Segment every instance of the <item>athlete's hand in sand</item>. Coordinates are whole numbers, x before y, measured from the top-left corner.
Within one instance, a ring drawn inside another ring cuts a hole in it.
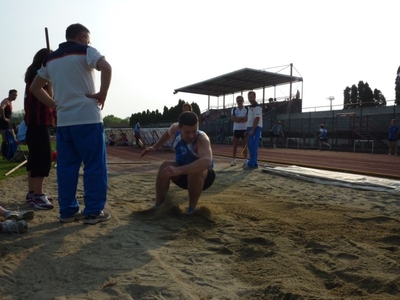
[[[148,153],[146,152],[153,151],[156,149],[152,147],[147,147],[141,152],[139,157],[142,157]]]

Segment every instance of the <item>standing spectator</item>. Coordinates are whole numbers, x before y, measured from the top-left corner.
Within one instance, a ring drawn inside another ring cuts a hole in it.
[[[327,136],[327,131],[324,127],[324,124],[320,124],[319,135],[319,150],[322,150],[322,145],[328,146],[330,150],[333,147],[326,141],[328,141]]]
[[[187,102],[185,102],[182,107],[182,110],[183,112],[188,111],[192,111],[192,106]]]
[[[250,170],[258,168],[258,152],[260,133],[262,129],[263,124],[262,113],[262,107],[257,103],[256,98],[256,93],[253,91],[248,91],[248,99],[251,105],[250,106],[248,112],[247,130],[247,134],[248,142],[247,142],[249,153],[249,159],[247,164],[242,167],[246,170]]]
[[[140,126],[139,119],[136,119],[136,122],[134,126],[134,133],[136,142],[136,146],[138,147],[142,147],[141,144],[142,146],[140,134],[140,129],[141,127]]]
[[[391,155],[393,147],[394,149],[394,155],[397,155],[397,143],[399,132],[399,128],[396,124],[396,120],[394,119],[391,120],[391,125],[389,128],[389,138],[388,136],[389,144],[389,150],[388,155]]]
[[[28,173],[28,192],[26,196],[26,202],[34,208],[45,210],[50,209],[54,207],[43,191],[44,178],[49,176],[52,160],[52,152],[49,127],[55,127],[55,110],[45,105],[36,98],[29,90],[32,82],[37,74],[37,71],[41,68],[41,64],[49,53],[48,48],[43,48],[36,53],[31,64],[27,69],[25,75],[25,91],[24,104],[25,116],[24,121],[27,126],[26,137],[26,141],[29,152],[26,168]],[[42,87],[50,97],[53,97],[53,91],[52,84],[49,82]]]
[[[234,123],[233,128],[233,158],[230,166],[236,166],[236,159],[238,143],[241,138],[242,145],[243,149],[242,151],[244,160],[243,161],[243,166],[247,165],[247,138],[246,134],[248,114],[248,108],[243,106],[244,100],[243,96],[237,96],[236,100],[237,104],[237,107],[233,108],[231,112],[231,119]]]
[[[276,144],[277,140],[284,137],[284,134],[282,126],[280,121],[277,121],[273,126],[271,130],[273,141],[273,148],[276,148]]]
[[[60,44],[59,48],[47,57],[29,89],[40,101],[53,108],[57,108],[57,130],[56,134],[57,150],[57,173],[60,222],[66,223],[81,219],[84,215],[84,224],[96,224],[110,219],[110,213],[104,210],[107,194],[107,160],[101,112],[104,106],[111,80],[112,69],[110,65],[99,51],[90,46],[90,31],[84,26],[80,24],[72,24],[66,30],[66,42]],[[76,196],[79,173],[82,162],[84,166],[84,199],[85,207],[82,212]],[[49,81],[52,82],[56,101],[51,98],[42,87]],[[100,90],[96,93],[95,89],[94,74],[95,69],[101,72]]]
[[[187,210],[187,214],[192,214],[195,210],[197,204],[202,192],[208,188],[213,184],[215,177],[215,173],[213,169],[213,159],[210,141],[207,135],[198,129],[199,124],[197,115],[193,112],[182,112],[177,123],[172,124],[169,128],[153,146],[145,148],[140,155],[140,157],[144,156],[148,151],[156,150],[171,139],[173,139],[173,146],[175,150],[175,161],[164,161],[161,165],[159,169],[156,181],[156,207],[162,204],[165,200],[171,181],[181,188],[188,190],[189,198],[189,206]]]
[[[7,98],[3,99],[0,105],[0,129],[2,138],[1,151],[2,154],[5,158],[7,155],[8,148],[7,144],[7,140],[5,132],[6,129],[12,129],[11,126],[12,105],[12,101],[15,101],[18,95],[17,90],[13,89],[11,90],[10,90]]]

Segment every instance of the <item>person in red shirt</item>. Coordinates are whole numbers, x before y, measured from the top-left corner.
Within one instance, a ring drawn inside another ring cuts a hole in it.
[[[43,191],[44,178],[48,176],[51,168],[52,158],[52,152],[49,127],[55,127],[55,110],[44,104],[35,97],[29,90],[30,86],[42,64],[43,61],[49,53],[48,48],[43,48],[36,53],[31,64],[27,69],[25,75],[25,81],[26,85],[24,102],[25,116],[25,122],[27,127],[26,140],[29,151],[27,166],[28,178],[28,192],[26,198],[26,202],[35,208],[45,210],[52,209],[54,206]],[[50,97],[53,97],[53,90],[50,82],[43,87]]]

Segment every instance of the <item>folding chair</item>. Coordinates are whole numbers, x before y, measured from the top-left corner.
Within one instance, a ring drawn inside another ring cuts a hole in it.
[[[23,120],[20,124],[17,134],[17,149],[12,160],[15,161],[20,161],[27,160],[27,157],[24,151],[22,150],[21,145],[26,145],[26,137],[27,127],[25,121]]]

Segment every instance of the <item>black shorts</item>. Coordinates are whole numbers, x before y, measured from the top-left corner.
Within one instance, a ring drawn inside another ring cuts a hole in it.
[[[241,139],[245,138],[245,136],[246,130],[234,130],[234,136],[239,139]]]
[[[397,139],[388,139],[389,142],[397,142]]]
[[[207,175],[204,182],[203,189],[202,188],[203,191],[207,189],[212,185],[214,181],[216,176],[215,171],[211,168],[209,168],[208,171]],[[173,181],[174,183],[175,184],[181,188],[186,189],[187,189],[188,182],[187,178],[188,178],[187,174],[182,174],[177,181]]]
[[[8,128],[10,128],[10,124],[6,121],[2,119],[0,119],[0,130],[10,129]]]
[[[44,126],[28,126],[26,136],[26,141],[29,149],[28,160],[26,167],[26,170],[31,172],[30,177],[47,177],[50,171],[52,160],[52,152],[50,140],[50,135],[48,127]]]
[[[328,142],[328,139],[327,138],[323,138],[319,140],[322,142]]]

